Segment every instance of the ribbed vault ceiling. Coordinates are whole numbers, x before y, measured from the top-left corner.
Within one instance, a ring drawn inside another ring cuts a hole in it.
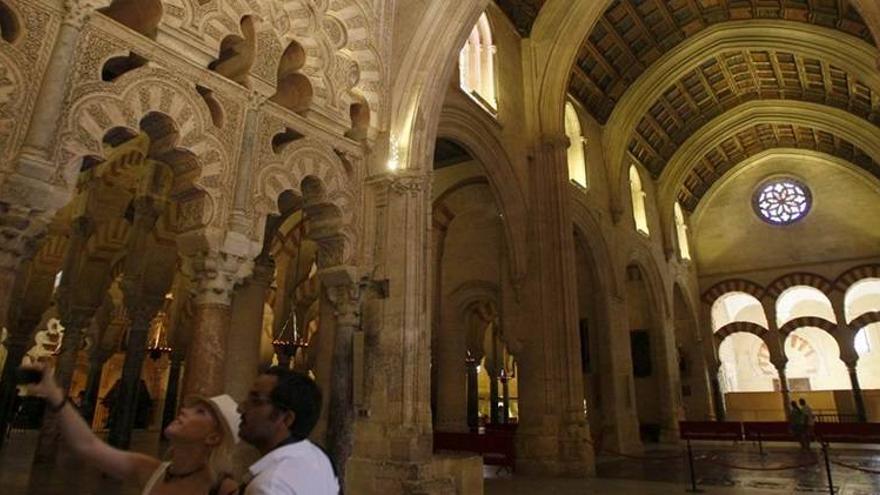
[[[695,163],[680,186],[677,195],[679,201],[683,208],[693,211],[711,185],[738,164],[755,155],[774,148],[788,148],[812,150],[826,153],[848,161],[860,167],[880,179],[880,165],[861,149],[848,141],[830,133],[805,126],[793,125],[784,123],[759,124],[740,131],[724,140]]]

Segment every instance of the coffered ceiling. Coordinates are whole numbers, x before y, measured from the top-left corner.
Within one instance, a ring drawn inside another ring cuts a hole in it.
[[[776,148],[787,148],[812,150],[826,153],[848,161],[867,171],[880,179],[880,165],[861,149],[836,135],[809,127],[779,123],[777,124],[759,124],[741,131],[726,139],[703,156],[692,168],[680,186],[677,195],[678,200],[684,209],[693,211],[712,184],[741,162],[764,151]]]
[[[826,61],[784,52],[756,50],[724,52],[719,56],[709,58],[680,79],[671,83],[642,118],[633,133],[629,146],[630,153],[656,177],[660,176],[666,163],[680,146],[699,128],[714,118],[747,101],[765,99],[805,101],[824,104],[848,111],[865,119],[867,124],[880,125],[880,96],[854,76]]]

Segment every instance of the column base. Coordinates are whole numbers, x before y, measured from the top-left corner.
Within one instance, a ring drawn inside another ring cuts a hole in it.
[[[483,495],[483,484],[482,459],[477,456],[435,455],[425,463],[387,461],[352,456],[346,466],[346,492],[367,495]]]
[[[595,454],[589,442],[590,438],[586,423],[566,425],[556,432],[541,428],[520,428],[517,432],[517,449],[516,472],[532,476],[567,477],[591,477],[595,475]]]

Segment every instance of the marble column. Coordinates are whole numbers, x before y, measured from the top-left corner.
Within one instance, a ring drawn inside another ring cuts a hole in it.
[[[177,414],[180,386],[182,366],[185,356],[185,352],[177,348],[172,351],[170,358],[170,362],[162,420],[161,424],[163,432],[166,426],[174,420]]]
[[[857,372],[857,362],[851,362],[846,363],[847,370],[850,378],[857,418],[859,422],[867,422],[867,415],[865,403]]]
[[[231,327],[227,342],[227,361],[225,378],[226,392],[237,400],[241,400],[245,398],[257,374],[260,362],[260,349],[263,327],[264,310],[267,292],[275,276],[275,265],[271,258],[267,256],[256,259],[253,275],[243,285],[236,289],[232,302]]]
[[[726,421],[726,415],[725,404],[720,382],[719,375],[720,364],[714,363],[709,370],[709,379],[711,388],[713,409],[716,421]]]
[[[138,295],[126,296],[126,310],[129,320],[128,339],[117,401],[113,414],[110,431],[108,437],[108,443],[120,449],[126,450],[130,447],[131,433],[135,424],[140,384],[151,323],[161,307],[164,300],[164,294],[145,295],[141,290]]]
[[[838,344],[840,351],[840,358],[846,366],[850,378],[854,404],[858,421],[867,422],[867,413],[863,394],[857,372],[857,364],[860,358],[855,348],[855,339],[858,331],[850,326],[847,320],[845,301],[845,291],[835,290],[830,294],[830,298],[837,325],[836,331],[833,335]]]
[[[76,309],[62,314],[61,324],[64,328],[64,334],[59,354],[55,364],[55,378],[65,397],[67,397],[78,354],[82,344],[83,332],[87,329],[94,310],[82,309]],[[34,464],[46,464],[55,462],[60,435],[56,414],[46,411],[38,439],[34,459]]]
[[[17,387],[15,381],[15,372],[30,346],[32,340],[29,332],[10,332],[5,343],[7,353],[0,381],[0,432],[6,432],[9,424],[13,418],[13,408],[17,394]],[[6,436],[0,433],[0,448],[5,442]]]
[[[471,429],[476,429],[479,425],[479,406],[478,401],[479,399],[477,361],[473,359],[468,359],[465,363],[466,384],[467,398],[467,426]]]
[[[224,392],[224,386],[227,349],[231,320],[231,299],[235,285],[249,275],[252,265],[239,257],[220,252],[208,252],[189,257],[185,262],[187,272],[190,277],[193,296],[192,336],[187,350],[186,367],[183,382],[183,397],[194,395],[214,396]]]
[[[360,295],[356,280],[356,270],[351,267],[339,267],[323,271],[320,275],[329,299],[334,308],[335,324],[328,418],[327,445],[341,479],[345,479],[346,465],[353,449],[355,412],[353,398],[355,374],[354,369],[353,354],[354,333],[358,330]]]
[[[99,398],[100,388],[105,363],[112,353],[100,347],[96,341],[95,348],[90,352],[89,363],[89,369],[85,389],[85,395],[82,407],[82,414],[87,423],[91,425],[93,422]]]

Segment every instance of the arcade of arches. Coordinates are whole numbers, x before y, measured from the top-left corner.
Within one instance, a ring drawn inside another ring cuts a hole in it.
[[[82,401],[83,414],[117,446],[128,447],[134,428],[159,433],[185,395],[228,393],[241,400],[260,366],[276,363],[312,374],[325,391],[325,413],[313,436],[337,460],[350,494],[483,493],[479,460],[433,452],[432,434],[502,430],[515,434],[518,473],[588,477],[595,472],[595,441],[622,453],[638,453],[649,443],[676,442],[679,420],[784,419],[787,400],[805,396],[819,413],[861,421],[880,419],[880,4],[870,0],[695,2],[615,0],[470,0],[423,2],[375,0],[0,0],[0,364],[0,430],[21,419],[12,372],[21,362],[53,362],[63,386]],[[59,440],[53,415],[32,412],[39,436],[35,462],[52,462]]]

